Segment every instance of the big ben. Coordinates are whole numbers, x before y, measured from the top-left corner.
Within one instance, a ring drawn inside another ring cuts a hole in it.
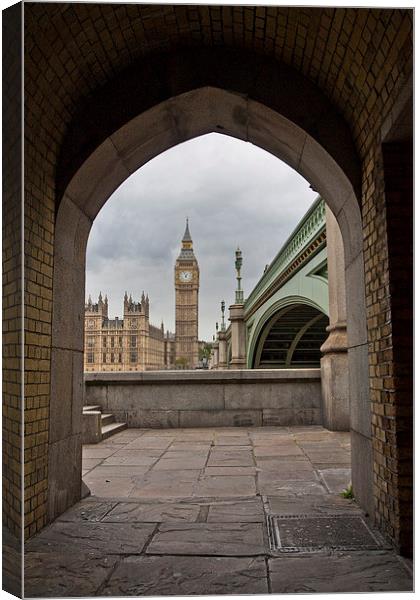
[[[193,251],[193,244],[189,229],[188,219],[187,219],[185,232],[183,237],[181,250],[175,264],[175,342],[176,364],[188,369],[192,369],[198,366],[198,303],[199,281],[199,267]]]

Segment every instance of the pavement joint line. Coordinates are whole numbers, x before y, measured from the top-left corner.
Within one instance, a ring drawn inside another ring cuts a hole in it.
[[[267,589],[269,594],[273,593],[272,592],[272,588],[270,575],[269,560],[270,556],[266,556],[264,557],[266,569]]]
[[[117,559],[111,568],[110,571],[103,580],[98,587],[95,592],[95,596],[101,596],[103,591],[115,572],[118,566],[119,566],[123,559],[122,555],[118,555],[119,558]]]
[[[151,543],[154,537],[158,532],[160,524],[159,522],[155,522],[155,526],[153,530],[148,537],[144,545],[143,545],[140,555],[145,555],[149,546]]]
[[[111,508],[103,515],[99,521],[99,522],[103,522],[101,521],[112,512],[112,510],[118,506],[118,504],[121,504],[121,502],[115,502],[117,503],[112,503]]]

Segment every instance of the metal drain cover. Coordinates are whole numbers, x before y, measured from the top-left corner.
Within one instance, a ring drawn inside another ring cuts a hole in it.
[[[349,550],[368,550],[381,548],[382,544],[369,528],[365,522],[360,516],[350,515],[332,515],[314,516],[304,515],[280,516],[270,515],[268,519],[268,528],[271,547],[272,551],[284,553],[291,552],[314,552],[326,549]]]

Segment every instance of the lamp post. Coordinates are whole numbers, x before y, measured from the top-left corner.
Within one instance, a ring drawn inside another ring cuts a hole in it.
[[[236,279],[237,277],[237,289],[235,293],[235,304],[242,304],[244,300],[243,295],[243,291],[241,288],[241,269],[243,261],[242,257],[242,253],[238,246],[235,255],[235,267],[237,274]]]
[[[243,261],[242,257],[242,253],[239,246],[235,252],[235,264],[237,284],[237,288],[235,292],[235,303],[229,307],[231,326],[231,338],[232,358],[229,365],[230,369],[242,369],[246,367],[246,348],[245,329],[244,306],[244,295],[241,286],[241,269]]]
[[[226,329],[224,317],[225,309],[225,302],[223,299],[221,302],[221,330],[223,333]]]

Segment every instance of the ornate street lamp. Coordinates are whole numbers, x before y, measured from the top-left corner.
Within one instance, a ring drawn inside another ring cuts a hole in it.
[[[221,322],[221,331],[223,332],[226,330],[224,317],[225,307],[225,302],[223,299],[221,302],[221,315],[222,313]]]
[[[243,304],[244,299],[243,295],[243,291],[241,288],[241,269],[243,260],[241,251],[238,247],[235,253],[236,260],[235,261],[235,268],[237,272],[237,289],[235,293],[235,304]]]

